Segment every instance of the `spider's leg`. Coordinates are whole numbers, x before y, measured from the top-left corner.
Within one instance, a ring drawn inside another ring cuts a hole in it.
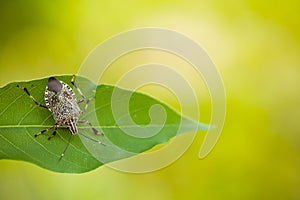
[[[24,90],[24,91],[35,104],[40,107],[44,108],[48,110],[49,109],[45,106],[36,101],[34,97],[30,94],[26,87],[24,87],[17,85],[17,87]]]
[[[57,127],[59,126],[55,126],[54,129],[53,133],[48,137],[48,140],[52,139],[56,134],[57,132]]]
[[[83,93],[82,93],[80,89],[77,85],[75,81],[75,75],[73,75],[71,81],[71,83],[75,88],[81,96],[81,99],[77,102],[79,103],[84,102],[86,98]]]
[[[54,128],[56,133],[57,125],[56,123],[55,125],[54,125],[39,132],[34,135],[34,137],[36,137],[43,134],[48,131]],[[54,136],[56,134],[55,132]],[[51,137],[50,135],[49,139]]]
[[[87,99],[80,89],[77,85],[75,81],[75,75],[73,75],[71,81],[72,84],[81,96],[81,97],[80,101],[79,99],[77,103],[87,102],[86,103],[86,104],[84,108],[83,112],[86,112],[87,109],[90,101],[94,100],[95,97],[92,97]]]
[[[98,131],[89,121],[85,120],[79,120],[78,123],[87,124],[90,126],[93,131],[95,135],[102,135],[103,137],[104,134]]]
[[[70,137],[69,137],[67,145],[61,154],[59,160],[60,161],[63,157],[70,144],[72,136],[72,134],[70,134]]]

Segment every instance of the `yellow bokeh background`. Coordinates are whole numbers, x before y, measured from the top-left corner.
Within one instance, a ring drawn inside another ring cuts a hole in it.
[[[0,6],[0,86],[13,81],[34,79],[55,74],[75,74],[90,51],[107,38],[126,30],[144,27],[160,27],[177,31],[188,36],[204,47],[218,68],[223,79],[227,97],[227,115],[223,132],[213,151],[203,160],[198,160],[198,154],[205,132],[199,132],[190,148],[172,165],[155,172],[144,174],[129,174],[116,171],[106,167],[101,167],[93,171],[79,175],[54,173],[26,162],[2,160],[0,166],[1,187],[0,192],[0,199],[159,199],[300,199],[300,72],[300,2],[291,0],[281,1],[236,0],[220,1],[185,1],[181,0],[153,1],[94,1],[90,0],[62,1],[1,1]],[[205,122],[210,118],[203,116]]]

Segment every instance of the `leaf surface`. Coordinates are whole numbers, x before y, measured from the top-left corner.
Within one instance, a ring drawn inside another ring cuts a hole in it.
[[[27,161],[52,171],[70,173],[81,173],[89,171],[107,163],[129,157],[147,151],[156,145],[165,143],[177,135],[187,132],[199,130],[207,130],[208,126],[194,121],[181,115],[163,103],[147,95],[131,91],[108,85],[97,85],[86,78],[80,77],[76,77],[76,83],[87,98],[95,97],[95,100],[90,101],[87,111],[80,118],[91,122],[95,128],[104,134],[104,136],[96,136],[88,124],[78,124],[79,135],[72,136],[70,144],[63,158],[59,161],[60,155],[66,147],[71,133],[66,127],[60,127],[57,132],[57,135],[50,140],[48,138],[52,132],[51,130],[37,137],[33,136],[40,131],[53,126],[55,122],[50,111],[46,109],[36,106],[34,102],[27,96],[25,92],[16,86],[19,85],[27,88],[31,95],[41,104],[45,105],[44,94],[48,78],[23,82],[14,82],[7,85],[0,89],[0,158]],[[71,76],[56,76],[56,78],[70,85]],[[81,96],[73,88],[78,100]],[[82,110],[86,104],[81,102],[80,106]],[[103,142],[105,146],[90,139]]]

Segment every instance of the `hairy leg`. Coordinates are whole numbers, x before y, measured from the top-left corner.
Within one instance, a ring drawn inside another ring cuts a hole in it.
[[[34,97],[30,94],[26,87],[24,87],[17,85],[17,87],[24,90],[24,91],[34,103],[38,106],[43,108],[48,109],[47,107],[43,105],[36,101]]]

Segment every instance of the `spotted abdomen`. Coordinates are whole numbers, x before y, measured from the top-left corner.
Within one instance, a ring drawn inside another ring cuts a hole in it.
[[[48,79],[48,84],[45,91],[45,100],[47,108],[52,112],[54,119],[58,125],[65,126],[69,128],[72,133],[72,134],[76,134],[78,132],[77,127],[77,123],[82,112],[78,106],[75,94],[69,85],[52,77]]]

